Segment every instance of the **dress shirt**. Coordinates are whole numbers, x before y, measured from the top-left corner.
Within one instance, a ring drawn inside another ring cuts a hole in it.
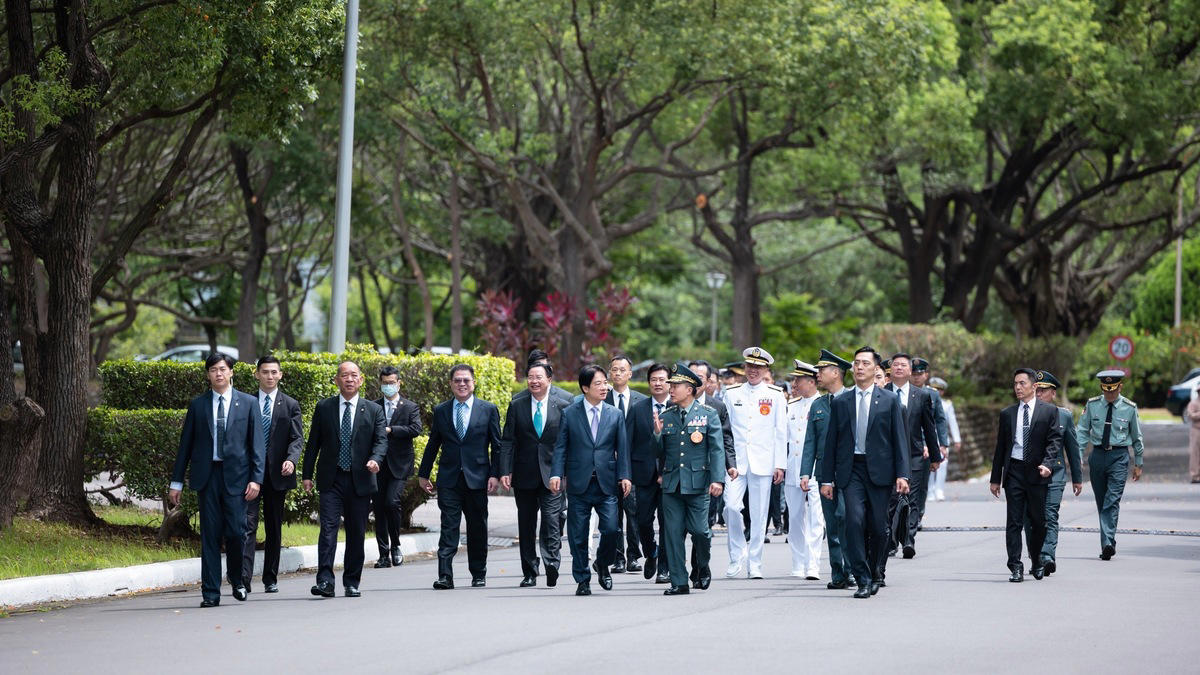
[[[1036,396],[1027,402],[1022,402],[1018,405],[1014,427],[1014,440],[1011,452],[1011,458],[1018,460],[1023,460],[1024,456],[1024,449],[1023,444],[1024,432],[1023,419],[1025,414],[1023,408],[1027,405],[1029,409],[1028,414],[1029,423],[1032,424],[1034,409],[1036,402]]]
[[[548,404],[549,391],[547,390],[542,399],[538,399],[531,394],[531,420],[536,420],[538,409],[538,403],[542,404],[541,408],[543,424],[546,422],[548,409],[547,402]]]
[[[864,451],[860,453],[858,449],[860,439],[857,438],[857,433],[858,421],[857,414],[861,411],[863,398],[865,396],[867,403],[868,416],[870,411],[870,402],[873,396],[875,385],[873,383],[865,389],[859,389],[856,384],[854,401],[855,413],[855,424],[853,428],[855,436],[855,455],[865,455],[865,440],[863,441]]]
[[[267,411],[265,417],[270,418],[273,416],[273,408],[278,399],[279,390],[277,389],[269,394],[260,389],[258,393],[258,404],[257,411],[260,417],[264,416],[262,412],[265,399],[269,396],[271,399],[271,404]]]
[[[627,415],[630,403],[631,391],[627,386],[624,392],[618,392],[614,387],[613,392],[613,399],[614,405],[620,409],[623,415]],[[621,398],[623,397],[623,404]]]
[[[339,395],[337,415],[337,421],[338,427],[340,430],[341,420],[345,412],[345,403],[350,402],[350,423],[352,430],[355,419],[360,395],[356,394],[352,399],[345,399],[344,396]]]

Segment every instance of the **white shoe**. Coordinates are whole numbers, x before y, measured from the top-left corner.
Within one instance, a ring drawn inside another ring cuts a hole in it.
[[[790,573],[791,577],[803,578],[805,576],[805,572],[802,570],[797,570],[793,569]]]
[[[936,501],[944,501],[945,499],[944,491],[942,490],[938,490],[936,494]]]
[[[726,578],[736,578],[741,574],[742,568],[742,561],[736,561],[730,563],[726,573]]]
[[[762,579],[763,577],[761,569],[762,568],[750,566],[748,573],[748,578],[753,579]]]
[[[805,576],[806,579],[809,580],[820,581],[819,571],[815,570],[809,570]]]

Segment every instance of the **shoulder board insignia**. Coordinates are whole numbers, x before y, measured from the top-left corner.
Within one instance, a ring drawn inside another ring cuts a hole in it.
[[[768,388],[775,390],[775,391],[784,392],[784,390],[781,386],[774,384],[767,384]]]
[[[728,385],[726,388],[727,391],[741,387],[745,384],[743,383],[735,383],[737,384]]]
[[[1098,395],[1098,396],[1093,397],[1088,400],[1088,404],[1094,401],[1097,401],[1102,399],[1102,395]]]
[[[793,397],[788,400],[789,405],[798,401],[802,400],[802,397]]]
[[[1137,408],[1137,404],[1133,401],[1129,399],[1124,399],[1126,398],[1122,397],[1122,401],[1123,399],[1127,404],[1136,409]]]
[[[709,412],[716,414],[716,410],[715,408],[706,404],[699,404],[698,409]]]

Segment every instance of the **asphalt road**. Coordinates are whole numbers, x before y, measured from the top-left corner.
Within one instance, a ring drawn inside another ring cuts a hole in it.
[[[488,588],[431,591],[437,568],[432,561],[412,561],[397,569],[365,570],[360,599],[310,597],[311,574],[284,578],[279,595],[254,594],[242,604],[225,594],[220,608],[200,609],[197,587],[17,614],[0,620],[0,670],[7,672],[261,672],[268,670],[391,672],[641,672],[786,671],[823,666],[840,672],[883,668],[912,672],[993,672],[1018,668],[1023,672],[1194,672],[1200,656],[1194,624],[1200,593],[1200,536],[1121,534],[1116,558],[1099,562],[1097,533],[1074,529],[1096,527],[1095,508],[1089,493],[1065,500],[1058,573],[1045,580],[1008,583],[1002,530],[1005,509],[979,482],[951,484],[946,502],[930,503],[916,559],[891,561],[887,587],[870,600],[853,600],[847,591],[827,591],[824,583],[789,578],[788,548],[780,538],[765,546],[765,580],[719,578],[727,559],[724,533],[714,539],[714,582],[709,591],[671,599],[639,574],[619,575],[611,593],[593,584],[593,597],[577,598],[568,574],[555,589],[522,589],[516,548],[495,549],[489,556]],[[1122,527],[1147,531],[1200,530],[1200,485],[1130,484],[1122,510]],[[493,535],[512,530],[512,499],[495,497],[491,506]],[[456,561],[458,580],[469,580],[464,553]],[[998,530],[961,531],[979,525]]]

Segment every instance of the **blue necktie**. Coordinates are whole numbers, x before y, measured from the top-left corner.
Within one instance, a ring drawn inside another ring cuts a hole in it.
[[[216,418],[217,461],[222,461],[224,457],[224,451],[226,436],[226,416],[223,396],[218,396],[219,401]]]
[[[461,441],[465,435],[465,416],[466,404],[460,401],[456,403],[456,418],[455,422],[456,430],[459,440]]]
[[[269,445],[271,416],[270,399],[269,395],[264,398],[264,402],[262,412],[262,422],[263,430],[264,448]]]
[[[340,449],[338,461],[338,467],[345,471],[349,471],[351,464],[351,415],[350,402],[344,402],[344,413],[342,417],[340,431]]]
[[[544,421],[542,413],[542,402],[539,401],[533,418],[534,427],[536,432],[539,437],[541,436],[544,428]]]

